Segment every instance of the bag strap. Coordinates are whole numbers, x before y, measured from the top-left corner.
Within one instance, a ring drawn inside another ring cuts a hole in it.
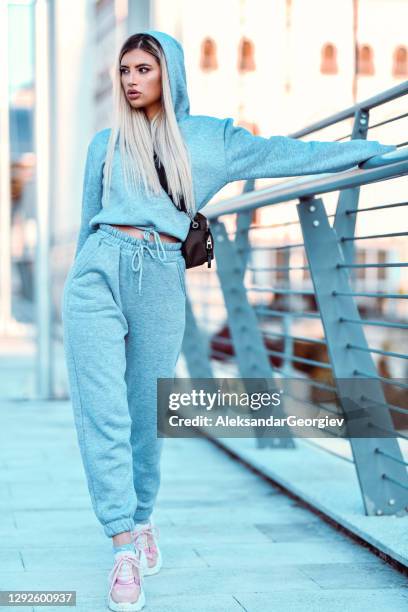
[[[168,184],[165,169],[161,163],[158,157],[156,152],[154,150],[154,161],[155,165],[161,185],[168,195],[174,204],[174,200],[169,192]],[[181,198],[181,210],[186,213],[187,212],[183,196]]]

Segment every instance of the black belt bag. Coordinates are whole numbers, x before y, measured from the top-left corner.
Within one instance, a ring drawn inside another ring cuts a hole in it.
[[[211,268],[211,260],[214,259],[214,242],[207,218],[198,211],[190,222],[190,226],[188,234],[182,245],[182,252],[186,264],[186,268],[190,268],[201,265],[207,262],[208,268]],[[164,166],[160,162],[156,153],[154,153],[154,159],[155,165],[161,185],[168,195],[173,200],[168,191],[167,179]],[[181,210],[187,214],[184,199],[181,197]]]
[[[207,267],[211,268],[211,260],[214,259],[214,240],[209,225],[208,219],[198,211],[190,224],[190,228],[187,236],[182,245],[182,251],[186,264],[186,268],[190,268],[201,265],[207,262]]]

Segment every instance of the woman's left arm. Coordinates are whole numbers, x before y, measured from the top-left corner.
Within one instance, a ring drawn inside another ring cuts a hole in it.
[[[97,230],[95,229],[91,230],[89,224],[93,216],[98,213],[102,206],[102,186],[103,174],[102,167],[98,166],[95,161],[93,152],[95,137],[89,142],[83,179],[82,196],[81,219],[80,227],[75,252],[74,259],[76,259],[86,240],[90,234]]]
[[[247,129],[239,126],[233,126],[233,118],[226,118],[224,129],[224,147],[227,182],[246,179],[298,176],[303,175],[340,171],[348,169],[371,157],[396,150],[396,145],[384,145],[377,141],[373,140],[356,139],[344,142],[308,141],[303,141],[290,137],[277,135],[267,138],[251,134]]]

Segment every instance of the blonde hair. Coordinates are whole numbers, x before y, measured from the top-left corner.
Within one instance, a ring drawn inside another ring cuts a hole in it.
[[[165,167],[168,188],[176,206],[181,210],[181,199],[183,197],[187,213],[192,219],[196,213],[189,151],[186,146],[178,125],[172,99],[166,57],[159,42],[149,34],[139,33],[129,37],[121,47],[114,73],[114,119],[108,143],[105,161],[103,184],[104,188],[104,203],[108,204],[111,180],[113,157],[116,144],[119,137],[119,147],[126,188],[134,192],[138,192],[142,183],[147,193],[159,195],[161,191],[161,186],[154,162],[153,156],[155,151]],[[150,122],[143,108],[137,109],[131,107],[127,100],[121,82],[120,65],[123,54],[134,49],[141,49],[153,55],[161,66],[162,108]]]

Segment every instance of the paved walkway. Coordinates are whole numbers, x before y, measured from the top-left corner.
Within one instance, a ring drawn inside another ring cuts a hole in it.
[[[206,440],[168,440],[164,447],[162,485],[156,511],[156,521],[160,528],[164,565],[160,574],[145,579],[148,612],[269,612],[328,611],[332,612],[401,611],[408,609],[408,580],[364,548],[350,540],[255,475]],[[104,611],[108,575],[112,563],[111,540],[105,536],[92,511],[76,440],[70,404],[66,402],[3,401],[0,405],[0,590],[76,590],[78,612]],[[23,607],[32,611],[61,611],[61,607]]]

